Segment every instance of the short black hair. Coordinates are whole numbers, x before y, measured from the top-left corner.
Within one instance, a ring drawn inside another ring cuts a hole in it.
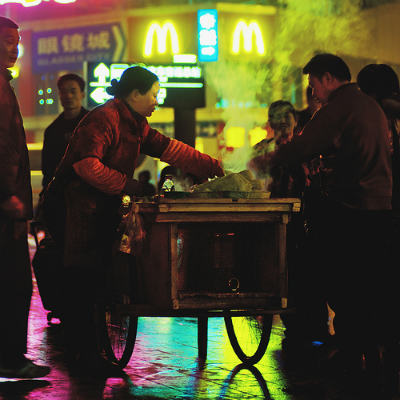
[[[19,29],[19,27],[15,22],[8,18],[0,16],[0,29],[4,28],[8,28]]]
[[[333,54],[327,53],[322,53],[314,56],[306,65],[303,69],[303,74],[309,74],[315,76],[320,80],[324,74],[328,72],[334,77],[341,81],[351,81],[351,74],[349,68],[345,62],[339,57]]]
[[[121,98],[127,96],[131,92],[136,89],[142,94],[147,93],[151,88],[155,82],[159,80],[156,74],[155,74],[146,68],[139,66],[135,66],[126,69],[121,76],[120,80],[113,79],[111,82],[111,86],[106,89],[107,93],[116,97]]]
[[[76,81],[78,84],[82,92],[86,91],[85,90],[85,82],[83,78],[76,74],[72,73],[67,73],[69,74],[62,75],[62,76],[58,78],[57,85],[58,89],[60,90],[63,83],[67,81]]]
[[[387,64],[369,64],[361,69],[357,76],[357,82],[361,90],[368,95],[373,95],[378,101],[382,99],[388,98],[394,95],[399,94],[400,90],[399,79],[395,71]]]

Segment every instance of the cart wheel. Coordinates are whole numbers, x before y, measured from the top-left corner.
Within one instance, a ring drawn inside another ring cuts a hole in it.
[[[262,316],[262,318],[256,317],[224,317],[227,332],[230,342],[235,353],[242,362],[247,365],[252,365],[261,360],[267,348],[269,341],[272,326],[273,314],[267,314]]]
[[[123,369],[128,363],[133,352],[137,333],[138,317],[130,315],[122,315],[116,311],[117,306],[108,306],[103,309],[103,338],[102,343],[106,356],[109,360],[117,363]]]

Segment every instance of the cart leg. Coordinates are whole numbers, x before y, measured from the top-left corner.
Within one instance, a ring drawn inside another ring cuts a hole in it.
[[[198,352],[199,358],[203,359],[204,361],[207,357],[207,351],[208,329],[208,317],[198,317]]]
[[[273,317],[272,313],[263,315],[261,326],[256,318],[238,317],[232,317],[228,316],[224,317],[227,332],[230,342],[235,353],[242,362],[247,365],[252,365],[260,361],[263,356],[264,355],[268,345],[272,327]],[[242,334],[248,331],[243,323],[248,324],[251,329],[254,329],[255,336],[253,345],[249,351],[247,348],[246,341],[253,335],[246,335],[245,339]],[[235,324],[237,320],[241,324]]]

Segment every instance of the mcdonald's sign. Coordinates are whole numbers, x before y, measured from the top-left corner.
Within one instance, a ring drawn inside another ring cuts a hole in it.
[[[171,21],[166,21],[162,26],[157,22],[152,22],[149,27],[145,38],[144,55],[146,57],[152,56],[153,51],[153,47],[154,37],[157,41],[157,49],[159,54],[165,54],[167,50],[167,41],[168,37],[170,38],[171,52],[173,54],[178,54],[180,50],[179,45],[179,39],[174,25]]]
[[[241,20],[236,24],[233,35],[232,46],[232,54],[239,54],[240,52],[242,39],[243,37],[243,48],[246,53],[250,53],[254,51],[253,48],[253,35],[255,39],[255,49],[258,55],[265,55],[265,47],[263,38],[261,30],[258,23],[255,21],[251,21],[248,25],[245,21]]]

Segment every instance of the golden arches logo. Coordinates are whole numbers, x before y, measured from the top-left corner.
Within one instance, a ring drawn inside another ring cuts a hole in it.
[[[168,32],[170,37],[171,45],[171,50],[173,54],[179,54],[179,41],[177,33],[173,23],[167,21],[161,26],[158,22],[153,22],[150,26],[147,32],[145,43],[144,54],[145,57],[149,57],[152,55],[153,47],[153,40],[155,35],[157,39],[157,49],[159,54],[165,54],[167,48],[167,44]]]
[[[234,31],[233,37],[232,48],[232,52],[239,55],[241,38],[243,35],[243,47],[245,52],[250,53],[253,49],[253,34],[255,37],[255,41],[257,53],[260,55],[265,55],[265,48],[261,30],[258,23],[255,21],[253,21],[248,24],[244,21],[240,20],[237,24]]]

